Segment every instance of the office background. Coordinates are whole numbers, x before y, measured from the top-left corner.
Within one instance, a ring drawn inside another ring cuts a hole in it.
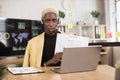
[[[101,16],[99,20],[100,24],[106,24],[107,26],[107,31],[110,32],[114,33],[116,31],[115,26],[115,17],[113,13],[115,12],[115,1],[113,0],[83,0],[85,1],[81,0],[51,0],[53,1],[46,0],[42,1],[44,0],[34,0],[36,1],[28,0],[22,0],[18,1],[14,0],[8,1],[10,0],[0,0],[0,16],[10,18],[30,19],[35,20],[40,20],[41,15],[41,11],[45,8],[48,7],[53,7],[57,9],[58,10],[66,11],[64,12],[67,14],[65,18],[61,21],[64,23],[62,24],[67,23],[70,21],[73,23],[75,23],[80,20],[85,22],[89,24],[91,24],[93,20],[91,19],[93,19],[90,14],[90,13],[92,10],[96,10],[101,11],[103,15]],[[70,10],[66,9],[63,7],[63,3],[64,1],[68,1],[72,2],[72,8]],[[72,18],[70,19],[68,15],[70,11],[71,13],[72,11]],[[114,41],[116,39],[114,38],[110,39],[110,40]]]
[[[23,19],[36,20],[40,20],[41,16],[41,12],[44,8],[48,7],[52,7],[65,12],[66,16],[63,20],[62,18],[62,24],[68,24],[66,23],[70,22],[74,24],[78,21],[80,20],[88,24],[92,24],[93,19],[90,13],[92,10],[96,10],[101,11],[103,15],[99,18],[99,24],[105,24],[107,29],[107,32],[115,33],[116,31],[116,26],[115,5],[115,0],[51,0],[53,1],[45,0],[18,0],[0,0],[0,15],[1,17],[12,18]],[[68,9],[64,6],[63,5],[64,1],[72,2],[72,8],[70,9]],[[113,42],[116,41],[116,37],[114,35],[113,37],[107,40]],[[72,13],[72,15],[69,19],[69,13]]]

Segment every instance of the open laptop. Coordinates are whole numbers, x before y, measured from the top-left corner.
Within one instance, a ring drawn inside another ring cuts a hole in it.
[[[101,46],[86,46],[88,47],[83,47],[69,48],[64,48],[62,56],[61,64],[60,68],[55,68],[51,69],[55,72],[62,73],[69,73],[73,72],[86,71],[96,70],[99,60],[100,60],[100,56]]]

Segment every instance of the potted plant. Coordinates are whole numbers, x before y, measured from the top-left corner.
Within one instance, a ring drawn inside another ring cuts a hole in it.
[[[95,19],[94,24],[98,25],[98,17],[102,14],[100,12],[95,10],[96,11],[91,11],[90,13],[94,19]]]
[[[64,18],[65,17],[65,13],[64,12],[59,10],[59,16],[60,18]]]
[[[120,80],[120,60],[118,60],[115,65],[115,80]]]
[[[97,18],[99,17],[101,13],[100,12],[95,10],[96,11],[92,11],[90,12],[92,16],[92,17]]]
[[[65,18],[65,13],[63,11],[59,10],[59,12],[60,22],[61,24],[61,19]]]
[[[4,74],[4,72],[5,66],[2,64],[0,64],[0,80],[1,80]]]

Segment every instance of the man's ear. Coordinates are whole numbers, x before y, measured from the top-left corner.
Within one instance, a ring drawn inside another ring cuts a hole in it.
[[[58,25],[60,23],[58,18]]]
[[[44,24],[42,19],[41,22],[42,26]]]
[[[41,24],[43,24],[43,20],[41,20]]]

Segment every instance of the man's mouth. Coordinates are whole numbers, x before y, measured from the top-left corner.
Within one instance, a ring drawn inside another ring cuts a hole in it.
[[[49,30],[55,30],[55,28],[49,28]]]

